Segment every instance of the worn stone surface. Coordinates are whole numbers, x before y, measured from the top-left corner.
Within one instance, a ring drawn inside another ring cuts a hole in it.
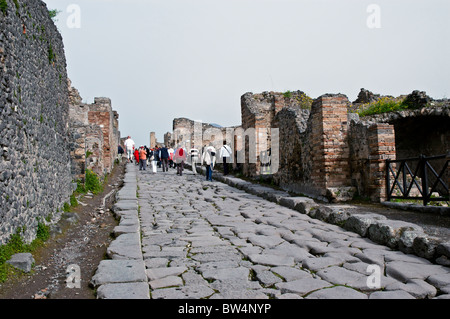
[[[97,291],[97,295],[98,299],[150,299],[148,284],[144,282],[140,282],[136,283],[125,283],[105,284],[99,287]]]
[[[147,284],[151,298],[209,298],[213,299],[268,298],[354,299],[377,298],[444,298],[448,287],[450,287],[449,268],[437,265],[423,258],[391,249],[386,245],[381,245],[350,231],[301,213],[290,202],[292,209],[216,181],[205,183],[203,177],[185,172],[182,177],[176,175],[174,170],[165,173],[159,172],[155,175],[145,172],[136,175],[138,181],[128,180],[139,188],[139,219],[142,253],[139,279]],[[136,214],[117,211],[124,224],[136,225]],[[379,267],[379,286],[373,286],[374,265]],[[330,212],[325,219],[330,220],[331,213],[341,212],[338,206],[325,212]],[[127,169],[130,173],[137,167],[128,164]],[[371,220],[378,222],[386,220],[371,216]],[[153,186],[156,182],[159,186],[157,191]],[[103,286],[109,283],[103,279]],[[134,247],[135,243],[130,242],[130,247]],[[118,237],[113,243],[124,235]]]

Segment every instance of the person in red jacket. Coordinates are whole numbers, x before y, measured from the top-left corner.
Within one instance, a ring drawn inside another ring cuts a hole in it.
[[[136,161],[136,165],[139,165],[139,151],[136,147],[134,151],[134,156]]]

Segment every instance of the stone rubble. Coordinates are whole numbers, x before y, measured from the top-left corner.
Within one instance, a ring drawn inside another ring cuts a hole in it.
[[[108,249],[108,259],[101,262],[90,284],[97,289],[97,297],[106,299],[139,298],[165,299],[204,298],[219,299],[224,298],[243,299],[266,298],[289,299],[300,298],[315,299],[334,298],[338,299],[429,298],[448,298],[450,293],[450,268],[435,264],[424,258],[397,250],[398,244],[402,239],[396,224],[386,219],[368,215],[347,217],[344,228],[311,217],[309,213],[314,211],[324,219],[330,219],[334,211],[323,209],[308,198],[277,196],[270,201],[218,181],[206,182],[201,175],[194,176],[187,170],[183,176],[177,176],[174,170],[164,173],[139,172],[134,164],[128,164],[123,188],[119,192],[113,210],[120,221],[114,232],[117,236]],[[373,224],[369,220],[381,223],[379,232],[383,245],[361,236],[354,228],[361,223],[363,236],[369,233]],[[368,285],[374,273],[369,266],[379,266],[379,286]],[[229,177],[234,186],[250,188],[250,183]],[[396,235],[396,245],[383,237],[383,233]],[[420,232],[415,226],[402,223],[401,227]],[[448,245],[441,245],[439,252],[445,252]],[[272,201],[283,202],[285,206]]]

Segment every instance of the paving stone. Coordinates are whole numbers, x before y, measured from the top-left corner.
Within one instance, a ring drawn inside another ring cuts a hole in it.
[[[281,238],[282,237],[276,235],[274,236],[254,235],[250,235],[247,239],[254,245],[260,246],[264,248],[272,248],[277,246],[283,242],[285,241]]]
[[[100,286],[97,290],[97,298],[100,299],[150,299],[149,288],[148,283],[144,282],[139,282],[137,283],[127,283],[105,284]]]
[[[146,259],[144,260],[146,268],[150,268],[148,269],[155,268],[160,268],[165,267],[168,265],[169,261],[169,259],[165,258],[149,258],[151,259]]]
[[[130,225],[124,226],[120,225],[115,227],[113,231],[114,236],[118,237],[119,236],[123,234],[132,233],[137,233],[140,231],[140,227],[137,223],[136,225]]]
[[[435,275],[450,276],[448,267],[435,265],[426,265],[414,263],[405,262],[401,261],[394,261],[386,263],[386,274],[400,281],[405,282],[411,279],[420,279],[424,280],[429,277]]]
[[[343,285],[351,287],[362,291],[373,290],[373,288],[370,288],[367,284],[369,273],[367,276],[362,274],[358,272],[352,271],[342,267],[333,266],[328,268],[323,269],[317,272],[317,276],[331,283],[338,285]]]
[[[188,268],[186,267],[167,267],[163,268],[157,268],[147,269],[146,272],[149,280],[151,281],[159,279],[170,276],[178,276],[188,270]]]
[[[331,257],[319,257],[317,258],[311,258],[307,259],[302,262],[302,267],[308,269],[312,271],[317,271],[328,267],[337,265],[341,265],[345,263],[345,260],[335,258]]]
[[[295,262],[293,257],[276,255],[270,254],[252,254],[247,257],[254,263],[261,264],[261,265],[276,266],[294,266]]]
[[[369,299],[415,299],[414,297],[405,291],[401,290],[398,290],[394,291],[377,291],[370,294]]]
[[[202,273],[203,277],[207,280],[233,281],[236,280],[241,281],[239,280],[245,281],[249,280],[250,272],[248,268],[242,267],[235,268],[230,268],[210,269],[206,270]]]
[[[130,210],[136,210],[137,212],[138,206],[137,198],[133,200],[121,200],[114,204],[112,208],[113,212],[123,211]]]
[[[257,280],[267,287],[283,281],[280,277],[277,276],[272,272],[268,270],[255,270]]]
[[[437,289],[433,286],[422,280],[418,279],[411,279],[405,284],[398,282],[385,286],[386,291],[397,290],[402,290],[407,292],[416,298],[420,299],[424,299],[426,298],[430,299],[434,297],[437,293]]]
[[[351,288],[340,286],[336,286],[338,287],[327,288],[316,291],[312,293],[305,297],[305,299],[368,299],[367,295],[356,290]]]
[[[427,280],[426,281],[431,284],[437,288],[442,290],[443,289],[450,286],[450,273],[441,273],[439,274],[434,274],[425,279]]]
[[[259,290],[226,290],[219,293],[213,295],[210,299],[269,299],[269,298],[263,291]]]
[[[142,259],[142,254],[140,242],[140,234],[136,232],[134,233],[125,233],[116,238],[110,245],[107,249],[107,255],[112,259]]]
[[[289,282],[277,283],[275,286],[280,289],[282,293],[295,293],[299,294],[303,296],[313,291],[327,287],[334,286],[330,283],[320,279],[310,278],[305,278],[298,280]]]
[[[292,293],[284,293],[286,294],[281,294],[277,296],[276,295],[276,299],[303,299],[300,295]]]
[[[92,285],[95,287],[105,284],[110,283],[118,283],[141,282],[146,282],[147,279],[144,262],[141,260],[104,260],[100,262],[100,263],[96,272],[91,281]]]
[[[168,276],[166,277],[150,281],[149,284],[152,290],[153,289],[157,289],[161,288],[178,286],[182,286],[183,284],[182,278],[177,276]]]
[[[306,271],[290,267],[285,267],[279,266],[281,267],[277,267],[271,268],[271,271],[279,275],[285,279],[287,281],[292,281],[300,279],[308,278],[312,278],[312,275]]]

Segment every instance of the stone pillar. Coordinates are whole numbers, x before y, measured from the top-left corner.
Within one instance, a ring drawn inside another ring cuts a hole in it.
[[[155,132],[150,132],[150,148],[152,149],[156,147],[156,136]]]
[[[341,94],[326,94],[316,99],[313,104],[311,112],[312,128],[311,140],[312,146],[310,157],[312,164],[311,180],[313,187],[318,188],[319,193],[333,201],[337,199],[342,200],[348,199],[350,186],[349,150],[347,140],[347,106],[349,102],[346,96]]]
[[[396,155],[395,140],[395,133],[394,126],[392,125],[382,123],[378,123],[369,127],[368,133],[369,155],[369,177],[370,175],[369,192],[372,201],[381,201],[385,200],[387,196],[386,191],[386,184],[385,180],[386,168],[386,159],[395,160]]]
[[[117,141],[115,141],[114,128],[114,116],[111,105],[111,100],[108,98],[102,98],[96,97],[94,100],[94,104],[89,105],[88,119],[90,124],[94,124],[99,125],[102,130],[103,134],[103,150],[105,173],[111,172],[114,164],[114,161],[117,156]]]

